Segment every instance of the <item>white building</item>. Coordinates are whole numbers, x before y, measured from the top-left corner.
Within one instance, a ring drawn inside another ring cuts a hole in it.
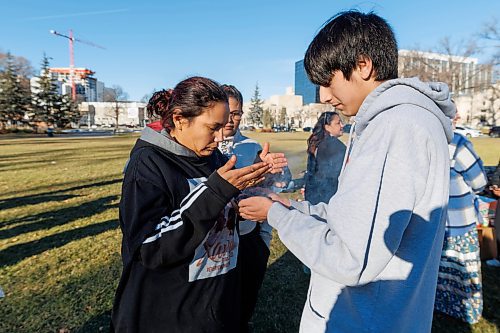
[[[479,128],[483,125],[492,125],[492,126],[500,124],[500,81],[493,86],[491,86],[483,91],[472,94],[464,95],[455,96],[454,99],[461,119],[457,123],[470,126],[475,128]]]
[[[493,67],[488,64],[478,64],[478,58],[458,56],[411,50],[399,50],[398,69],[400,77],[418,76],[422,81],[441,81],[448,84],[459,113],[461,117],[459,124],[478,128],[482,125],[497,125],[500,120],[500,82],[493,83]]]
[[[264,110],[268,109],[275,120],[275,125],[283,125],[290,128],[299,129],[299,130],[305,127],[313,127],[322,112],[335,110],[331,105],[314,103],[303,105],[303,96],[295,95],[292,87],[287,87],[286,91],[284,95],[274,95],[269,98],[264,100],[263,107]],[[247,102],[243,104],[244,118],[243,125],[253,125],[249,119],[251,103]],[[282,113],[284,116],[284,124],[280,124],[279,120],[283,118]]]
[[[116,122],[116,108],[118,108],[118,122],[119,126],[136,127],[141,127],[145,125],[148,119],[147,116],[146,107],[147,103],[137,102],[130,102],[84,102],[79,105],[79,110],[82,115],[80,122],[80,125],[114,127]]]
[[[479,64],[477,58],[418,51],[416,50],[399,50],[398,55],[398,71],[400,77],[407,77],[418,76],[424,81],[440,81],[448,83],[451,91],[456,95],[476,93],[483,90],[492,84],[492,79],[493,71],[490,65]]]

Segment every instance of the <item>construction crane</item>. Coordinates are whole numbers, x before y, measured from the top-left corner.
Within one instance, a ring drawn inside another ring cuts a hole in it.
[[[74,42],[77,42],[102,49],[106,49],[105,48],[94,43],[76,38],[73,36],[73,32],[70,28],[69,32],[69,36],[60,33],[54,30],[50,30],[50,33],[62,37],[67,38],[69,41],[70,63],[70,80],[72,91],[72,100],[75,101],[76,99],[76,88],[74,74]]]

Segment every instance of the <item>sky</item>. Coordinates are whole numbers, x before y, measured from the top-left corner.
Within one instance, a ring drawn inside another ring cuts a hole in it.
[[[72,29],[75,37],[102,46],[105,50],[80,43],[75,43],[75,67],[87,67],[95,72],[95,77],[109,86],[119,85],[128,93],[131,100],[138,100],[155,90],[174,87],[176,83],[190,76],[199,75],[211,78],[221,83],[233,84],[242,91],[245,101],[250,101],[257,83],[262,98],[285,93],[286,87],[294,85],[294,63],[303,58],[306,49],[324,22],[340,11],[355,9],[365,12],[373,11],[387,20],[393,26],[400,49],[435,50],[443,38],[449,37],[456,46],[478,34],[485,23],[500,18],[500,0],[388,0],[374,1],[256,0],[252,1],[238,0],[127,1],[101,0],[78,1],[0,0],[1,7],[0,32],[0,52],[7,52],[27,58],[37,70],[44,53],[51,57],[51,67],[69,67],[68,40],[48,33],[51,29],[66,34]],[[489,52],[486,48],[477,58],[485,60]]]

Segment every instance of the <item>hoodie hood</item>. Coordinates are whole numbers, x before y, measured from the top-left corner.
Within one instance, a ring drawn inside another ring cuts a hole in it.
[[[164,128],[159,132],[149,127],[145,127],[142,132],[140,139],[151,144],[173,153],[177,155],[189,157],[197,157],[197,155],[191,150],[183,146],[175,141]]]
[[[452,121],[456,112],[456,108],[451,100],[449,90],[447,85],[443,83],[437,82],[424,83],[417,78],[403,78],[386,81],[382,83],[367,96],[360,108],[358,113],[355,118],[356,125],[355,130],[357,137],[361,134],[373,118],[379,114],[395,106],[407,104],[420,106],[426,111],[431,113],[438,118],[442,125],[444,131],[449,143],[453,138]],[[377,98],[383,94],[383,98]],[[422,98],[423,95],[428,98]]]

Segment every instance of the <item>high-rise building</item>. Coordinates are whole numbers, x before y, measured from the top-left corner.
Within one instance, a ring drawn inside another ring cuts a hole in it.
[[[85,68],[74,68],[74,79],[76,91],[76,95],[79,101],[84,102],[102,102],[104,99],[104,84],[93,77],[94,72]],[[71,83],[71,68],[49,68],[49,72],[53,82],[57,85],[59,94],[66,94],[71,95],[72,90]],[[31,80],[32,91],[36,91],[38,88],[38,77],[33,77]]]
[[[303,97],[303,105],[314,103],[320,103],[319,94],[319,87],[311,82],[308,77],[305,70],[304,65],[304,61],[300,60],[295,63],[295,94]]]
[[[94,72],[88,69],[84,68],[74,68],[74,78],[76,89],[76,93],[79,98],[83,101],[88,102],[94,102],[98,101],[98,90],[97,92],[98,83],[97,79],[93,77]],[[71,68],[49,68],[49,71],[52,77],[55,81],[60,82],[62,89],[61,93],[71,93]]]

